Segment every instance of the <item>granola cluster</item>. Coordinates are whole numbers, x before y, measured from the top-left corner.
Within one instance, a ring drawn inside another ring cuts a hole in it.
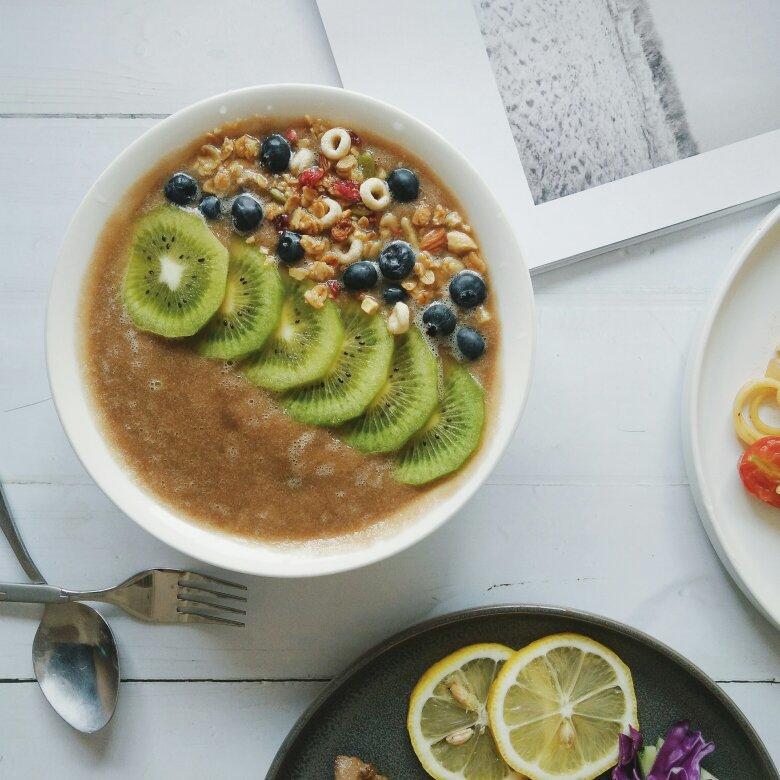
[[[391,332],[404,332],[414,315],[408,307],[421,307],[447,296],[447,287],[452,277],[467,268],[483,275],[487,269],[472,231],[457,210],[434,200],[424,190],[411,202],[401,202],[392,196],[388,184],[388,170],[380,164],[378,150],[370,148],[355,132],[331,127],[319,119],[306,117],[304,126],[287,129],[284,137],[290,148],[289,164],[278,174],[259,164],[261,140],[247,134],[204,145],[192,168],[203,192],[226,200],[242,193],[252,193],[261,204],[265,221],[245,238],[247,243],[260,245],[270,254],[276,254],[277,236],[291,230],[298,236],[303,256],[288,268],[291,278],[314,283],[305,296],[311,306],[321,307],[328,299],[350,294],[358,298],[366,314],[385,313]],[[384,301],[379,284],[377,290],[351,291],[339,280],[347,267],[361,260],[378,261],[383,248],[396,239],[408,243],[415,253],[414,267],[403,279],[384,283],[401,286],[405,300]],[[467,320],[477,324],[490,318],[487,309],[482,305],[467,313]]]

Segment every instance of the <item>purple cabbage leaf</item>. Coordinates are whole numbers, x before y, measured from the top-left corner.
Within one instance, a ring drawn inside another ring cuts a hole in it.
[[[714,743],[705,741],[700,731],[692,731],[689,721],[679,721],[671,726],[657,752],[649,747],[645,752],[651,751],[650,756],[655,758],[647,774],[643,778],[641,753],[643,741],[642,736],[633,726],[629,726],[629,734],[620,734],[618,763],[612,770],[612,780],[702,780],[701,761],[716,749]]]

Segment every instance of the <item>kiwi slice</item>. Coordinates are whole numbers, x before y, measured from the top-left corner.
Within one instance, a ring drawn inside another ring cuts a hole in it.
[[[124,279],[122,293],[125,308],[134,324],[140,329],[170,338],[191,336],[203,327],[219,307],[224,295],[228,262],[228,251],[213,234],[199,215],[166,205],[151,211],[139,220],[132,238],[129,260]]]
[[[284,293],[280,274],[276,265],[268,261],[264,253],[237,240],[231,245],[225,292],[222,302],[216,312],[196,338],[196,348],[201,355],[225,360],[238,358],[260,349],[279,321]]]
[[[398,482],[414,485],[421,485],[457,470],[475,450],[479,443],[484,421],[484,390],[465,368],[455,363],[445,366],[442,396],[436,409],[423,429],[415,435],[397,456],[397,463],[393,475]]]
[[[344,436],[346,442],[357,449],[369,453],[382,453],[396,451],[427,422],[437,405],[438,395],[437,387],[438,371],[435,356],[418,329],[414,326],[405,335],[397,337],[389,375],[379,393],[374,397],[363,415],[347,425]]]
[[[295,283],[287,277],[284,284],[285,294],[276,328],[259,352],[249,358],[243,367],[244,374],[249,381],[260,387],[277,392],[283,392],[321,379],[333,363],[343,340],[344,331],[337,307],[329,300],[322,309],[315,309],[303,298],[308,286]]]
[[[393,340],[382,317],[367,315],[356,305],[352,304],[341,310],[345,333],[339,353],[323,378],[317,382],[290,392],[282,401],[290,416],[298,422],[323,426],[337,426],[362,414],[387,380],[394,346]]]

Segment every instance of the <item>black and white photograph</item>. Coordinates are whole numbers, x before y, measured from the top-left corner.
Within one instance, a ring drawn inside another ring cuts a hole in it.
[[[536,205],[780,128],[780,65],[777,49],[780,32],[780,6],[772,0],[607,0],[518,0],[475,0],[474,5],[491,64]]]

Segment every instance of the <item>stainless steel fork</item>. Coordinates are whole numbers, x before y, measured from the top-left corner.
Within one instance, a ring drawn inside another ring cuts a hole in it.
[[[244,627],[245,609],[237,605],[246,605],[247,597],[221,589],[227,588],[237,591],[247,591],[245,586],[203,574],[173,569],[154,569],[140,572],[114,588],[96,591],[68,591],[54,586],[37,584],[0,584],[0,601],[31,603],[57,603],[70,601],[110,603],[120,607],[129,614],[142,620],[155,623],[179,623],[202,622]]]

